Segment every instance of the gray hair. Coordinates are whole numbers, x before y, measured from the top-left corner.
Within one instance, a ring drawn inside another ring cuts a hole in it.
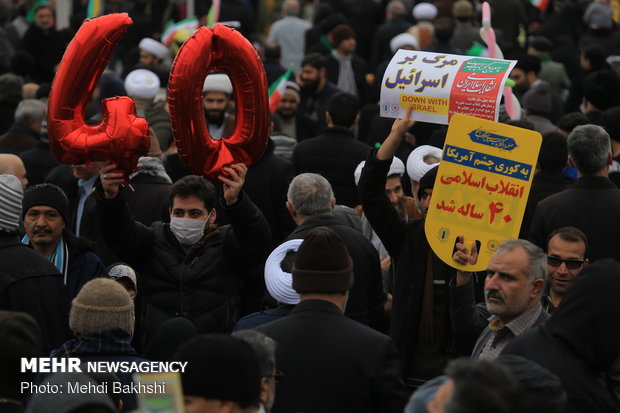
[[[231,333],[231,335],[236,338],[243,340],[250,345],[256,354],[259,362],[261,377],[265,377],[272,376],[276,366],[275,354],[276,348],[276,342],[271,338],[262,333],[255,330],[242,330]]]
[[[298,0],[285,0],[282,5],[282,11],[283,15],[288,16],[298,16],[300,12],[300,5]]]
[[[546,282],[547,276],[547,260],[545,252],[538,246],[526,240],[520,239],[509,239],[502,243],[494,253],[499,254],[513,251],[519,247],[523,248],[527,253],[529,260],[529,264],[526,270],[524,271],[528,277],[529,281],[533,281],[539,278]]]
[[[46,111],[46,105],[42,102],[36,99],[23,99],[18,105],[15,111],[15,122],[24,126],[28,126],[30,121],[34,120],[41,121],[45,117]]]
[[[332,200],[334,196],[331,185],[325,178],[320,175],[311,173],[304,173],[295,177],[291,182],[288,189],[287,197],[288,201],[292,204],[299,216],[306,217],[332,212]]]
[[[609,134],[600,126],[589,124],[575,127],[568,138],[568,151],[572,160],[579,172],[585,175],[591,175],[597,173],[603,169],[607,164],[608,156],[611,151],[611,146]]]

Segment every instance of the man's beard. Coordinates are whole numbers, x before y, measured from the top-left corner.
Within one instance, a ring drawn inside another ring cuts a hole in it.
[[[304,81],[302,86],[300,87],[303,94],[304,93],[309,94],[313,94],[317,92],[318,87],[319,83],[319,79],[316,79],[311,81],[307,80]]]
[[[278,110],[277,113],[280,118],[287,120],[291,119],[295,117],[295,112],[292,111],[288,112],[290,111],[285,112]]]
[[[403,220],[407,220],[408,216],[406,206],[406,200],[404,196],[398,199],[398,203],[395,207],[398,213],[400,218]]]
[[[220,126],[224,122],[225,116],[225,111],[223,110],[205,110],[205,116],[208,123],[213,125]]]

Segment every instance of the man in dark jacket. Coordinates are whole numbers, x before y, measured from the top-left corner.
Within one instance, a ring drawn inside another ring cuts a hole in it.
[[[97,203],[102,225],[101,230],[104,238],[122,259],[140,272],[141,320],[143,321],[144,339],[147,343],[164,322],[176,316],[184,317],[193,322],[199,332],[227,332],[236,322],[235,296],[238,292],[242,277],[271,244],[269,227],[261,212],[241,190],[247,170],[243,164],[235,164],[223,170],[231,177],[219,176],[223,185],[222,207],[232,225],[216,227],[216,191],[212,184],[199,176],[188,176],[176,182],[170,189],[170,224],[157,222],[148,227],[134,221],[128,212],[123,193],[119,187],[123,180],[121,173],[111,171],[117,166],[109,163],[100,172],[102,186],[97,188]]]
[[[69,214],[69,202],[62,189],[52,184],[41,184],[30,188],[26,192],[22,203],[23,207],[22,217],[26,234],[22,239],[23,243],[30,246],[37,252],[51,261],[61,273],[71,299],[76,296],[84,284],[94,278],[105,275],[105,268],[99,257],[94,252],[94,246],[85,240],[79,238],[66,228],[67,218]]]
[[[286,240],[303,239],[314,229],[320,226],[332,229],[344,242],[353,260],[355,279],[355,283],[351,289],[345,315],[362,323],[377,329],[381,327],[384,297],[379,257],[371,242],[360,232],[348,225],[333,214],[333,210],[336,202],[329,181],[317,174],[305,173],[294,178],[289,187],[286,205],[298,226],[289,236]]]
[[[47,259],[21,243],[17,238],[19,227],[19,218],[21,214],[21,203],[23,195],[21,182],[14,175],[0,175],[0,236],[0,309],[25,312],[32,316],[40,326],[43,337],[43,347],[47,353],[63,342],[68,336],[69,331],[67,323],[69,306],[67,292],[59,272]]]
[[[328,80],[337,85],[338,88],[344,92],[350,93],[358,97],[361,102],[366,102],[367,98],[367,84],[364,76],[368,73],[366,62],[361,58],[355,54],[357,44],[355,34],[349,25],[342,24],[335,27],[332,32],[332,37],[334,44],[334,48],[326,58],[326,72]]]
[[[424,219],[407,223],[403,222],[385,193],[386,180],[393,156],[408,130],[413,126],[414,121],[396,120],[388,137],[379,149],[370,154],[362,171],[359,183],[360,196],[365,215],[390,255],[394,263],[394,291],[390,335],[394,340],[404,365],[405,382],[412,387],[417,387],[428,380],[441,374],[450,355],[466,355],[470,349],[457,348],[452,334],[448,306],[448,282],[454,275],[454,269],[446,265],[432,252],[424,232]],[[436,166],[421,178],[418,197],[424,216],[428,210],[437,170]]]
[[[615,238],[620,231],[620,217],[617,212],[620,208],[620,190],[608,177],[609,166],[613,163],[609,136],[602,127],[594,125],[585,125],[574,128],[568,139],[569,165],[577,168],[579,177],[575,183],[567,189],[544,199],[536,206],[528,238],[542,249],[546,247],[547,238],[553,230],[566,226],[573,226],[584,232],[589,242],[589,248],[586,254],[592,262],[602,258],[613,258],[620,261],[620,252]]]
[[[349,291],[354,282],[353,263],[342,240],[330,228],[318,227],[309,233],[299,248],[292,269],[293,287],[300,295],[301,301],[288,316],[256,328],[277,341],[276,358],[278,367],[283,373],[282,380],[277,384],[275,402],[272,412],[320,411],[324,413],[339,412],[402,412],[409,394],[401,378],[401,368],[392,340],[386,336],[343,316]]]
[[[303,58],[301,65],[301,70],[298,76],[298,82],[301,88],[301,99],[299,108],[299,112],[307,116],[316,121],[320,129],[328,127],[325,115],[328,109],[328,105],[332,96],[340,91],[335,85],[327,80],[326,73],[326,65],[324,57],[317,53],[312,53]]]
[[[297,144],[293,153],[293,161],[295,165],[297,174],[308,172],[320,174],[328,180],[332,186],[338,203],[352,208],[360,204],[354,177],[354,172],[358,164],[367,157],[371,149],[368,145],[356,140],[352,130],[358,119],[359,101],[355,96],[345,93],[340,93],[333,96],[330,101],[326,116],[329,128],[320,135]]]

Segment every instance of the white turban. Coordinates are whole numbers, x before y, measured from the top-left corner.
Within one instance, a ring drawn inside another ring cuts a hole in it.
[[[392,38],[390,42],[390,48],[393,53],[402,48],[406,46],[410,46],[417,50],[419,46],[417,39],[412,34],[406,33],[402,33]]]
[[[405,166],[403,162],[398,158],[394,156],[387,175],[388,177],[397,174],[402,177],[405,171]],[[361,175],[362,170],[365,164],[365,161],[361,161],[356,168],[354,172],[354,177],[356,185],[358,185]]]
[[[203,92],[222,92],[230,95],[233,91],[233,87],[229,77],[225,74],[221,73],[217,73],[215,74],[211,74],[207,76],[204,82],[203,88]]]
[[[266,260],[264,274],[266,287],[270,295],[279,302],[285,304],[296,304],[300,302],[300,295],[292,288],[292,274],[283,271],[280,266],[288,251],[292,250],[297,251],[304,239],[294,239],[285,242],[272,251],[272,252]]]
[[[416,20],[433,20],[437,16],[438,12],[437,8],[432,4],[427,2],[423,2],[418,4],[414,7],[412,12],[413,16]]]
[[[157,75],[149,70],[143,69],[136,69],[128,74],[125,80],[124,85],[128,96],[139,99],[151,99],[155,97],[159,90],[160,86],[160,81]]]
[[[168,47],[157,41],[151,38],[143,38],[139,44],[139,49],[147,52],[153,55],[159,59],[165,59],[170,54]]]
[[[424,158],[430,155],[441,160],[442,153],[442,149],[427,145],[418,146],[414,151],[412,151],[407,160],[407,172],[410,178],[414,181],[419,182],[422,177],[431,169],[439,163],[428,164],[424,162]]]

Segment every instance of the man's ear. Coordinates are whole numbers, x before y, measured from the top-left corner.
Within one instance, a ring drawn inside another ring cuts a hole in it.
[[[286,201],[286,207],[290,214],[293,219],[295,219],[297,216],[296,210],[294,206],[288,201]]]
[[[571,156],[569,154],[568,159],[568,166],[573,168],[577,168],[576,167],[573,161]]]
[[[215,208],[214,208],[210,211],[209,224],[214,224],[216,220],[217,213]]]
[[[269,383],[269,379],[265,377],[261,378],[260,386],[260,390],[259,399],[262,404],[265,405],[267,404],[269,400],[270,388]]]
[[[331,115],[326,110],[325,114],[326,124],[329,126],[327,127],[332,127],[333,125],[333,123]]]
[[[544,283],[543,279],[538,278],[533,281],[532,286],[532,291],[530,295],[531,298],[535,298],[539,296],[542,291],[544,287],[545,281]]]
[[[336,198],[334,197],[333,196],[330,202],[331,208],[333,211],[336,205]]]
[[[612,152],[609,152],[607,161],[607,165],[610,166],[613,164],[613,157]]]

